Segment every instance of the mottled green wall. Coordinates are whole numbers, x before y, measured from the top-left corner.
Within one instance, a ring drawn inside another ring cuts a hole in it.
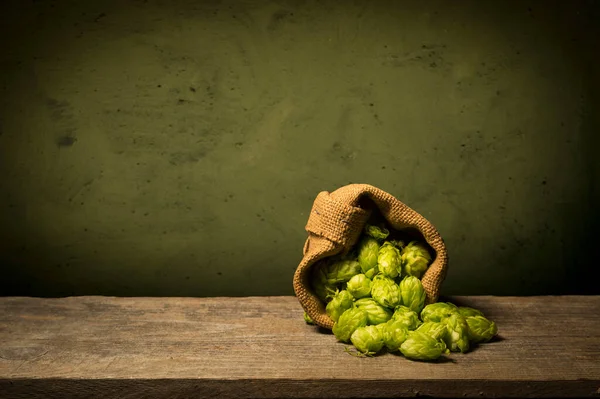
[[[527,294],[599,291],[586,274],[598,219],[598,115],[597,31],[590,27],[599,14],[590,1],[559,2],[333,1],[30,1],[2,1],[0,68],[0,246],[2,266],[0,285],[3,294],[40,295],[104,294],[109,295],[291,295],[291,281],[306,235],[304,228],[315,195],[351,182],[370,183],[389,192],[429,218],[446,240],[451,259],[444,294]]]

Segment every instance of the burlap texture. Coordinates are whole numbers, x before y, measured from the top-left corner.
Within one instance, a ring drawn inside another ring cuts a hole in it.
[[[318,194],[314,202],[306,227],[308,235],[303,252],[304,256],[294,274],[293,285],[296,296],[304,309],[317,325],[329,329],[333,328],[333,322],[325,312],[325,306],[312,291],[310,283],[310,268],[318,260],[341,253],[346,253],[357,242],[364,227],[372,212],[377,211],[382,215],[393,229],[400,230],[410,228],[418,230],[435,253],[433,262],[422,277],[422,283],[427,294],[426,303],[437,302],[441,285],[446,275],[448,260],[445,244],[435,227],[424,217],[391,195],[373,186],[365,184],[349,184],[330,193],[325,191]]]

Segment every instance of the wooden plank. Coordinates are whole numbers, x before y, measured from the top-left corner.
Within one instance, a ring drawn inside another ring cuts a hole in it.
[[[76,297],[52,299],[14,297],[0,298],[0,397],[127,397],[176,398],[220,395],[228,397],[399,397],[423,395],[442,397],[600,397],[600,296],[539,297],[482,297],[447,297],[454,303],[479,308],[499,324],[499,340],[481,346],[466,354],[451,354],[445,362],[432,363],[414,362],[390,353],[369,359],[349,356],[334,336],[304,323],[301,308],[294,297],[206,298],[142,298]]]

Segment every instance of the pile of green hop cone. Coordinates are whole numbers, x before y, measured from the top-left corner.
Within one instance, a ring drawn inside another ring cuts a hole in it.
[[[311,281],[314,292],[326,305],[326,312],[335,323],[331,331],[339,341],[353,344],[359,355],[372,356],[383,351],[398,352],[412,360],[435,360],[450,352],[467,352],[473,345],[491,340],[497,333],[497,325],[478,310],[468,307],[460,307],[448,302],[438,302],[425,306],[426,294],[420,280],[433,260],[426,244],[417,240],[406,241],[398,239],[391,239],[389,230],[383,226],[367,225],[357,245],[347,255],[330,257],[315,264],[312,270]],[[306,312],[303,317],[308,324],[314,324]]]

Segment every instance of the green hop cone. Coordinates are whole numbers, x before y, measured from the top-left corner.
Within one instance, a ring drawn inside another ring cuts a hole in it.
[[[323,281],[319,280],[315,280],[317,281],[313,281],[312,287],[316,295],[321,301],[325,303],[330,299],[329,295],[335,288],[334,286],[330,286],[326,285]]]
[[[379,250],[380,246],[377,240],[371,237],[364,237],[360,242],[358,246],[358,261],[361,268],[362,272],[366,274],[371,270],[375,269],[377,265]]]
[[[306,323],[307,324],[311,325],[315,325],[314,321],[310,317],[305,311],[304,314],[304,319]]]
[[[383,323],[382,323],[375,325],[374,326],[378,328],[381,332],[383,335],[385,328],[386,324],[390,321]]]
[[[381,305],[389,308],[393,308],[399,305],[401,300],[399,287],[392,279],[380,274],[374,277],[372,281],[371,295],[374,300]]]
[[[421,320],[424,322],[428,321],[439,322],[443,319],[453,314],[458,312],[457,308],[454,304],[445,302],[438,302],[425,306],[421,312]]]
[[[401,304],[409,308],[418,314],[423,310],[425,302],[426,297],[426,293],[421,282],[417,277],[411,276],[407,276],[400,282],[399,286],[401,294]]]
[[[388,230],[384,227],[380,227],[373,225],[366,224],[365,229],[364,228],[364,233],[368,236],[381,241],[386,239],[389,235],[389,230]]]
[[[447,349],[445,343],[419,331],[410,331],[407,338],[400,347],[400,352],[409,359],[418,360],[437,360],[442,354],[446,353]]]
[[[380,247],[377,260],[378,262],[379,271],[387,277],[394,278],[401,274],[401,254],[398,248],[392,244],[387,241]]]
[[[441,323],[445,324],[447,331],[443,338],[449,350],[453,352],[459,352],[466,353],[469,349],[469,328],[467,322],[464,317],[457,313],[456,313],[444,319],[443,319]]]
[[[318,298],[323,302],[326,303],[331,299],[336,290],[336,285],[327,283],[327,279],[325,274],[323,268],[322,264],[316,264],[313,266],[311,280],[313,289]]]
[[[382,329],[377,326],[369,325],[370,326],[361,327],[356,329],[351,336],[351,342],[359,351],[367,355],[372,355],[377,353],[383,348],[384,342],[382,333]]]
[[[371,287],[372,283],[370,279],[363,274],[359,274],[354,276],[348,281],[346,289],[354,298],[358,299],[369,296],[371,291]]]
[[[404,323],[400,321],[396,321],[392,319],[387,322],[377,326],[383,326],[382,329],[383,333],[384,343],[387,349],[392,352],[398,351],[403,342],[407,339],[409,331]]]
[[[428,267],[432,259],[430,254],[425,245],[416,241],[412,241],[402,250],[401,257],[402,269],[405,274],[421,278]]]
[[[354,299],[352,295],[346,290],[342,290],[335,294],[330,302],[326,305],[326,312],[329,317],[335,322],[338,320],[342,313],[351,308],[353,304]]]
[[[352,334],[356,329],[367,325],[367,313],[363,310],[359,308],[353,307],[342,313],[338,320],[333,326],[332,331],[336,338],[340,341],[345,342],[349,342]]]
[[[381,305],[371,298],[363,298],[355,301],[354,306],[365,311],[367,315],[367,325],[375,325],[387,322],[392,316],[392,312],[388,309]]]
[[[497,327],[495,322],[491,321],[486,318],[482,316],[473,316],[465,318],[468,325],[469,338],[473,343],[487,342],[493,338],[498,333]]]
[[[419,326],[416,331],[424,333],[431,336],[436,339],[442,340],[446,333],[447,329],[446,325],[442,323],[438,322],[434,322],[428,321]]]
[[[406,306],[400,305],[395,310],[392,316],[393,320],[403,323],[409,331],[417,329],[422,323],[419,319],[418,314]]]
[[[348,281],[355,275],[359,274],[361,271],[359,263],[354,260],[345,259],[347,260],[340,260],[328,265],[324,270],[325,278],[327,284],[336,284],[343,283]]]
[[[476,309],[469,307],[458,307],[458,312],[464,317],[483,316],[485,315],[480,311]]]

